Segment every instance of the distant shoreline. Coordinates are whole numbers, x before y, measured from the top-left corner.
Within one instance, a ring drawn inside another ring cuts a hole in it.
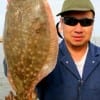
[[[3,41],[3,38],[1,36],[0,38],[0,43],[4,42]]]

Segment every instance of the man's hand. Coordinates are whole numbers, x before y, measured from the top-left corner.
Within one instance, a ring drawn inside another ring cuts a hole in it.
[[[8,69],[7,76],[7,77],[14,91],[16,90],[14,85],[13,82],[11,75]],[[10,91],[8,95],[8,96],[5,97],[5,100],[16,100],[14,95],[12,91]]]
[[[5,97],[5,100],[16,100],[14,95],[13,94],[11,90],[9,94],[9,95]]]

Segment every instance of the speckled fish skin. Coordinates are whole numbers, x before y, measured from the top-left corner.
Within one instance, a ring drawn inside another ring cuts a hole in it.
[[[56,30],[53,17],[51,12],[50,7],[47,0],[13,0],[9,3],[9,7],[8,7],[5,19],[5,26],[3,38],[4,40],[4,50],[5,56],[7,63],[8,69],[11,74],[14,86],[15,86],[16,98],[15,100],[37,100],[30,96],[34,90],[37,83],[40,81],[51,72],[54,68],[56,63],[58,51],[58,42]],[[34,92],[33,95],[34,96],[35,96]]]

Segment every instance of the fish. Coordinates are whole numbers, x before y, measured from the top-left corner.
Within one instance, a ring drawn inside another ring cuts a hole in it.
[[[49,3],[48,0],[12,0],[7,8],[7,11],[5,16],[5,20],[3,38],[3,46],[5,58],[7,65],[8,71],[10,74],[11,78],[13,82],[15,94],[14,95],[14,99],[10,99],[13,100],[37,100],[37,93],[35,92],[36,86],[40,81],[54,70],[57,61],[58,49],[58,39],[55,24],[51,8]]]

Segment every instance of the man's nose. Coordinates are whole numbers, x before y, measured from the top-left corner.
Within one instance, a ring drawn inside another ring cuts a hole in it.
[[[78,33],[82,33],[83,32],[83,28],[79,22],[78,22],[76,26],[75,24],[75,32]]]

